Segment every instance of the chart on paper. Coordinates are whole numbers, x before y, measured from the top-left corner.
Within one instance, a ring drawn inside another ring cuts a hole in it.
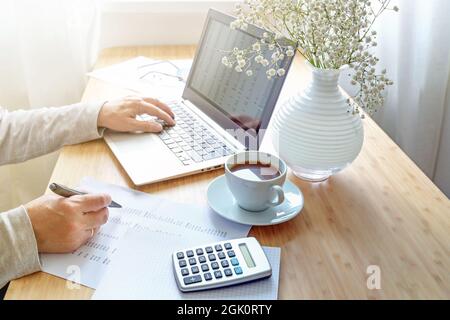
[[[80,273],[78,282],[92,288],[96,288],[102,276],[113,259],[121,239],[127,231],[132,230],[140,231],[144,230],[165,233],[173,235],[181,235],[206,240],[219,240],[242,237],[248,235],[249,227],[229,222],[210,212],[208,207],[177,203],[126,188],[106,184],[90,179],[84,179],[79,187],[87,191],[109,193],[115,201],[122,204],[123,208],[110,208],[110,216],[108,222],[103,226],[95,237],[77,250],[68,254],[42,254],[41,259],[43,271],[67,279],[71,275],[67,272],[74,266],[80,267]]]

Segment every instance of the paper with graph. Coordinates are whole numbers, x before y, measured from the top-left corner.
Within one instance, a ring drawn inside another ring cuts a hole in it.
[[[212,212],[208,207],[189,204],[181,204],[127,188],[104,183],[88,178],[84,178],[79,187],[89,192],[98,192],[110,194],[114,200],[121,204],[124,208],[109,208],[110,214],[108,221],[94,238],[73,253],[65,254],[41,254],[41,262],[43,271],[84,285],[92,288],[96,288],[102,276],[114,258],[121,239],[127,231],[142,231],[142,230],[175,235],[182,235],[186,238],[202,241],[222,240],[247,236],[250,227],[227,221]]]

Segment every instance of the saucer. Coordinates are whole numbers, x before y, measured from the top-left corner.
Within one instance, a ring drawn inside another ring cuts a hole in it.
[[[287,180],[283,186],[285,197],[285,201],[280,205],[258,212],[247,211],[238,206],[232,194],[229,190],[224,175],[222,175],[211,182],[208,187],[207,196],[209,206],[218,214],[224,218],[231,221],[247,225],[252,225],[263,226],[279,224],[290,220],[299,214],[303,207],[304,203],[304,199],[300,190],[291,182]]]

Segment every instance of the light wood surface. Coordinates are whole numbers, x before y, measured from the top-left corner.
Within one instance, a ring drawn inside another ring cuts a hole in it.
[[[360,156],[350,167],[323,183],[310,183],[302,181],[290,174],[289,179],[302,189],[305,199],[305,206],[301,214],[291,221],[280,225],[268,227],[253,227],[250,233],[264,245],[282,247],[279,299],[450,299],[450,201],[371,119],[364,120],[365,142]],[[76,186],[82,176],[91,176],[104,181],[130,187],[178,201],[206,204],[206,189],[209,182],[215,177],[222,174],[222,170],[196,175],[137,188],[133,186],[130,180],[103,140],[97,141],[66,147],[62,150],[51,179],[70,186]],[[89,299],[94,291],[84,287],[73,290],[66,289],[65,280],[41,272],[11,282],[6,299]],[[103,51],[96,67],[103,67],[140,55],[156,58],[171,59],[191,58],[194,53],[194,46],[113,48]],[[98,80],[90,79],[82,101],[108,99],[130,93],[124,90]],[[289,74],[280,100],[303,88],[311,77],[298,56]],[[368,290],[366,283],[368,277],[367,268],[371,265],[378,265],[381,271],[381,290]]]

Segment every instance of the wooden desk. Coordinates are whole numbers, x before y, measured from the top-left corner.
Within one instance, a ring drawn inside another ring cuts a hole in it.
[[[370,118],[364,121],[365,130],[365,143],[359,158],[348,168],[326,182],[314,184],[302,181],[290,174],[288,178],[301,188],[305,197],[305,206],[301,214],[291,221],[277,226],[252,228],[250,235],[257,237],[263,245],[282,247],[279,299],[450,299],[450,201]],[[63,148],[51,179],[67,185],[77,185],[82,176],[91,176],[104,181],[135,188],[107,146],[102,140]],[[41,272],[11,282],[6,299],[89,299],[94,291],[84,287],[78,290],[69,290],[62,279]],[[150,185],[137,189],[178,201],[206,204],[206,189],[209,182],[224,171],[211,172]],[[164,47],[146,47],[116,48],[104,50],[96,67],[102,67],[140,55],[166,59],[191,58],[194,53],[194,46],[168,46]],[[90,79],[82,101],[107,99],[129,93],[109,84]],[[281,95],[285,97],[304,87],[310,77],[300,58],[296,59]],[[369,265],[378,265],[381,269],[381,290],[369,290],[366,285],[368,275],[366,271]]]

